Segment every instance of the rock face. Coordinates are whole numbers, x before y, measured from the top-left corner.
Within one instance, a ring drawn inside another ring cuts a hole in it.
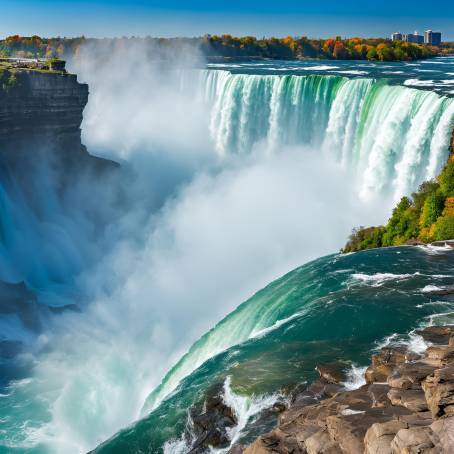
[[[22,137],[39,135],[44,136],[49,135],[80,138],[80,126],[82,119],[82,113],[88,99],[88,86],[77,82],[76,76],[72,74],[44,73],[35,71],[17,73],[17,84],[7,90],[0,90],[0,141],[10,141],[15,137]]]
[[[8,88],[0,86],[0,158],[2,163],[7,163],[11,168],[18,167],[22,173],[24,163],[50,156],[55,160],[71,166],[83,166],[100,168],[112,168],[112,162],[90,156],[81,142],[81,132],[80,128],[83,116],[83,111],[88,101],[88,85],[78,83],[76,75],[65,73],[59,73],[32,71],[20,71],[15,73],[16,83]]]
[[[278,428],[269,433],[261,436],[249,446],[235,451],[247,454],[288,453],[297,454],[332,454],[337,453],[364,454],[453,454],[454,448],[454,326],[430,327],[419,332],[428,341],[433,343],[421,357],[403,348],[383,348],[373,359],[365,374],[366,385],[352,391],[344,391],[335,381],[334,367],[318,366],[321,378],[307,389],[298,391],[291,401],[289,408],[280,415]]]

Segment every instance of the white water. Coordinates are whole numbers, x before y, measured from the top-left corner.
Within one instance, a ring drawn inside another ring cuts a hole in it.
[[[414,189],[423,181],[435,177],[446,159],[454,115],[454,101],[433,92],[407,88],[397,85],[387,85],[372,79],[349,79],[337,76],[270,76],[233,74],[222,70],[216,71],[208,70],[200,73],[201,93],[209,103],[213,104],[210,117],[210,130],[217,152],[222,156],[234,153],[249,153],[253,148],[258,146],[267,153],[277,152],[287,145],[310,145],[324,151],[326,158],[340,162],[354,174],[360,175],[360,195],[366,199],[383,191],[390,191],[395,200]]]
[[[225,404],[232,409],[237,421],[235,426],[226,429],[228,438],[230,442],[228,447],[221,449],[215,449],[213,448],[209,451],[214,454],[227,453],[232,446],[240,439],[243,431],[255,416],[260,415],[263,410],[270,408],[276,403],[280,396],[279,394],[275,394],[254,396],[244,396],[233,391],[231,385],[231,377],[229,376],[225,379],[222,398]],[[165,454],[184,454],[191,450],[191,444],[196,440],[186,440],[184,435],[179,439],[166,442],[163,448]],[[190,428],[191,421],[187,424]]]

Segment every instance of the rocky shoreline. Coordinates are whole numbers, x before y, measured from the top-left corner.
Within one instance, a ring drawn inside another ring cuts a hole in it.
[[[365,372],[366,384],[352,391],[346,391],[342,383],[345,379],[341,369],[335,364],[317,366],[320,379],[304,389],[294,391],[287,408],[279,416],[278,428],[261,436],[248,446],[237,446],[229,450],[230,454],[304,453],[311,454],[361,453],[370,454],[405,454],[415,453],[446,454],[454,452],[454,325],[448,326],[433,326],[415,332],[430,346],[421,354],[417,354],[402,346],[382,348],[379,353],[372,357],[372,362]]]

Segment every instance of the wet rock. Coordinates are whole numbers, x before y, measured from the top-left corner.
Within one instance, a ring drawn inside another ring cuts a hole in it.
[[[425,341],[430,343],[442,345],[447,345],[451,336],[454,336],[454,325],[448,325],[446,326],[433,326],[427,327],[421,330],[417,330],[416,334],[420,335]]]
[[[331,384],[340,384],[347,380],[347,376],[345,372],[342,368],[340,364],[336,363],[329,363],[325,364],[321,364],[316,366],[316,370],[320,375],[321,379]]]
[[[252,444],[244,450],[244,454],[263,454],[273,452],[273,453],[288,454],[306,454],[307,452],[304,446],[301,445],[295,438],[290,436],[281,430],[277,429],[260,437]]]
[[[425,247],[425,243],[422,242],[418,240],[414,239],[410,239],[405,242],[405,245],[416,246],[424,245]]]
[[[228,454],[242,454],[246,448],[245,446],[241,445],[236,445],[229,449]]]
[[[202,407],[198,406],[190,410],[191,426],[191,433],[186,435],[196,440],[192,444],[191,454],[199,454],[203,453],[210,447],[227,447],[230,442],[227,429],[234,427],[237,423],[237,419],[231,408],[224,403],[223,396],[223,384],[217,384],[208,390],[204,403]]]

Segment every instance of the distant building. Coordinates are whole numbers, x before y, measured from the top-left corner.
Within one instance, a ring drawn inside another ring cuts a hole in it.
[[[435,32],[431,30],[429,30],[424,33],[424,43],[431,45],[437,46],[441,44],[441,32]]]
[[[397,33],[393,33],[391,36],[392,41],[402,41],[403,39],[403,35],[399,32],[395,32]]]
[[[424,42],[424,37],[423,35],[419,35],[417,31],[416,31],[412,34],[408,34],[404,35],[404,41],[411,42],[409,43],[423,44]]]

